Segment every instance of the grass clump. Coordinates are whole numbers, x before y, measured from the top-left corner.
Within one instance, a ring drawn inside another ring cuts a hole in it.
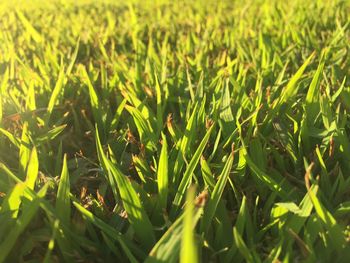
[[[349,21],[350,5],[348,1],[208,1],[204,3],[200,1],[135,1],[125,4],[121,1],[81,1],[64,1],[2,2],[0,6],[0,148],[0,262],[217,262],[310,262],[349,261],[350,166],[349,115],[350,104],[349,59]]]

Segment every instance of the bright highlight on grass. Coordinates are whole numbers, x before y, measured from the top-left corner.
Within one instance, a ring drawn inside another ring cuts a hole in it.
[[[0,262],[244,262],[350,262],[350,115],[350,60],[349,1],[282,1],[274,0],[242,1],[142,1],[78,0],[27,1],[17,0],[0,2]]]

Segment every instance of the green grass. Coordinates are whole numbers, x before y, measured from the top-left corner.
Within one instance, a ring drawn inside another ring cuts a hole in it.
[[[135,1],[125,4],[121,1],[42,1],[1,1],[0,9],[0,262],[332,262],[350,262],[350,114],[350,34],[350,1],[277,1],[159,1]]]

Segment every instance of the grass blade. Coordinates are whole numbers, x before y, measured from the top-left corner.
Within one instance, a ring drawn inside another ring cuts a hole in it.
[[[221,198],[232,168],[233,162],[233,150],[232,152],[228,158],[222,171],[220,175],[219,180],[215,186],[210,198],[207,208],[205,210],[201,224],[201,232],[203,232],[205,236],[207,232],[214,216],[219,202]]]
[[[29,159],[30,159],[30,152],[31,154],[30,145],[30,140],[28,132],[28,122],[25,122],[23,125],[21,140],[21,142],[19,152],[19,160],[20,158],[19,168],[21,176],[22,177],[24,177]]]
[[[39,43],[43,41],[43,39],[41,35],[39,33],[32,25],[22,12],[18,9],[16,11],[17,16],[22,23],[28,33],[32,37],[35,42]]]
[[[62,171],[58,188],[56,204],[56,208],[57,216],[58,214],[60,219],[65,225],[69,225],[70,221],[71,214],[70,195],[70,183],[68,170],[67,165],[67,157],[65,154],[63,161]]]
[[[35,183],[38,175],[39,167],[38,156],[37,152],[36,147],[34,147],[31,152],[31,153],[29,161],[27,168],[26,175],[26,184],[30,189],[34,190]]]
[[[158,186],[159,198],[162,209],[166,209],[168,192],[168,149],[166,137],[163,133],[162,135],[162,147],[158,165],[157,176]]]
[[[87,210],[85,208],[75,201],[73,201],[73,204],[80,213],[88,220],[103,231],[103,233],[111,238],[116,241],[119,242],[124,249],[127,256],[130,261],[130,262],[134,262],[137,260],[135,258],[129,250],[125,243],[123,236],[115,229],[109,225],[107,224]]]
[[[103,166],[108,170],[104,172],[110,173],[111,177],[115,180],[125,209],[128,215],[128,219],[134,230],[136,234],[142,243],[145,248],[150,248],[155,242],[155,237],[152,225],[142,205],[139,197],[132,185],[130,181],[121,172],[105,155],[102,149],[101,143],[99,139],[98,130],[96,130],[96,142],[99,154],[102,158]]]
[[[26,207],[24,207],[22,212],[20,216],[16,221],[15,226],[13,226],[6,238],[0,245],[0,263],[4,262],[7,256],[13,248],[16,242],[20,235],[26,228],[28,226],[32,219],[36,214],[39,208],[41,200],[46,194],[46,193],[48,187],[47,183],[39,192],[37,197],[32,200]]]
[[[211,134],[213,130],[215,125],[212,125],[208,130],[197,149],[192,158],[183,176],[177,191],[173,204],[175,205],[174,209],[178,208],[180,206],[182,199],[187,187],[189,184],[192,178],[193,173],[198,163]]]
[[[184,225],[183,224],[186,211],[176,219],[176,220],[169,228],[152,249],[148,257],[145,261],[147,263],[172,262],[178,262],[179,257],[180,253],[182,236],[183,230]],[[193,228],[195,227],[203,212],[203,209],[206,203],[208,195],[207,191],[203,191],[196,199],[192,219]]]
[[[59,100],[59,96],[62,91],[62,89],[64,85],[65,78],[64,67],[62,66],[59,73],[58,78],[56,82],[55,86],[52,92],[51,97],[48,104],[47,109],[47,114],[45,120],[46,125],[48,126],[51,115],[55,105]]]
[[[193,215],[195,195],[195,189],[196,188],[192,187],[188,190],[186,201],[186,205],[184,218],[183,223],[182,238],[180,258],[180,262],[183,263],[189,262],[194,263],[198,262],[198,259],[196,245],[193,232],[194,227],[193,224]]]

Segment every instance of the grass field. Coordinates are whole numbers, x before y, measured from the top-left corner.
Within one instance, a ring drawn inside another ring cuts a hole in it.
[[[350,262],[350,79],[350,1],[272,0],[244,1],[135,1],[128,3],[109,1],[36,1],[1,1],[0,10],[0,262],[333,262]]]

